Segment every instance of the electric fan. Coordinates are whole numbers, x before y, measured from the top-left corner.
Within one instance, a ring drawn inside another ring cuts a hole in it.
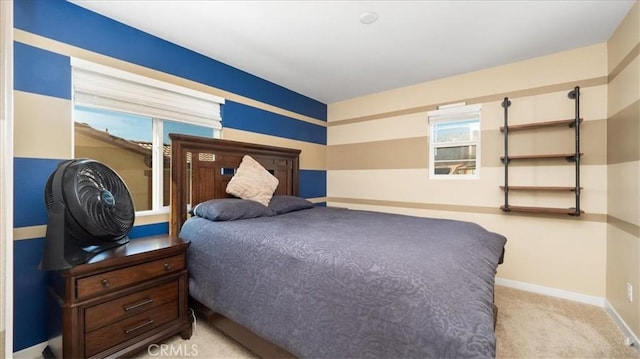
[[[103,163],[90,159],[75,159],[62,162],[49,177],[45,186],[44,196],[48,217],[44,252],[39,268],[43,270],[60,270],[69,268],[87,261],[100,252],[129,242],[127,235],[134,223],[135,211],[129,191],[121,177],[114,171]]]

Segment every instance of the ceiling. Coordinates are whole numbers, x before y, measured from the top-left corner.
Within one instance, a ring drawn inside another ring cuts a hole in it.
[[[364,1],[314,1],[120,0],[70,0],[76,4],[247,72],[327,104],[369,94],[603,42],[607,41],[636,0],[532,0]],[[368,10],[378,14],[377,21],[368,25],[360,22],[360,15]]]

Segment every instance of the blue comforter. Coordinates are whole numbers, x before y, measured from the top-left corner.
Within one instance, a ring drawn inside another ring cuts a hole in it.
[[[197,217],[189,219],[181,230],[180,237],[192,242],[188,250],[189,287],[191,296],[215,311],[249,328],[257,334],[300,357],[313,358],[494,358],[496,345],[493,324],[493,290],[496,271],[506,240],[503,236],[488,231],[475,223],[332,208],[317,207],[271,217],[217,222]]]

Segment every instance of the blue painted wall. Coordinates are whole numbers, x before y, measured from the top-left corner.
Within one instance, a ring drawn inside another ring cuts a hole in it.
[[[65,99],[71,99],[71,70],[69,57],[61,55],[17,42],[14,42],[14,89],[17,90]]]
[[[109,19],[62,0],[15,0],[14,5],[14,28],[106,55],[218,88],[326,122],[327,105],[227,65]],[[14,243],[14,352],[47,341],[46,324],[46,274],[37,270],[43,249],[44,238],[21,239]],[[14,45],[14,90],[69,100],[71,96],[71,75],[69,57],[25,44],[16,41]],[[46,224],[46,212],[42,193],[47,179],[61,160],[44,158],[14,158],[14,227],[19,228]],[[223,108],[223,126],[236,129],[326,145],[327,128],[229,101]],[[300,194],[304,197],[326,197],[326,170],[302,170],[300,174]],[[129,235],[133,238],[168,232],[168,223],[134,227]]]
[[[325,104],[220,62],[196,53],[174,44],[84,9],[62,0],[16,0],[14,7],[14,27],[23,30],[98,53],[123,60],[242,95],[298,113],[326,121],[327,109]]]

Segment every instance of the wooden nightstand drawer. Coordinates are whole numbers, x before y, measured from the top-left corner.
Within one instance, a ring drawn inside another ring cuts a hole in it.
[[[192,331],[192,319],[188,311],[188,279],[186,251],[190,243],[166,234],[134,239],[124,245],[100,253],[87,262],[62,271],[55,272],[48,276],[50,294],[48,306],[49,312],[49,344],[43,352],[43,358],[84,358],[89,359],[126,358],[143,351],[151,344],[160,343],[178,333],[184,339],[190,338]]]
[[[77,289],[77,297],[82,298],[97,295],[133,284],[148,280],[151,278],[182,270],[185,266],[185,256],[179,255],[121,269],[103,273],[96,275],[78,279],[76,283]]]
[[[135,293],[104,303],[85,309],[85,331],[89,332],[109,324],[126,318],[149,309],[155,308],[169,302],[177,300],[179,291],[179,284],[177,280],[143,291]]]
[[[178,318],[178,302],[174,301],[163,305],[157,308],[145,311],[129,318],[86,334],[86,341],[85,356],[89,357],[129,339],[137,336]]]

